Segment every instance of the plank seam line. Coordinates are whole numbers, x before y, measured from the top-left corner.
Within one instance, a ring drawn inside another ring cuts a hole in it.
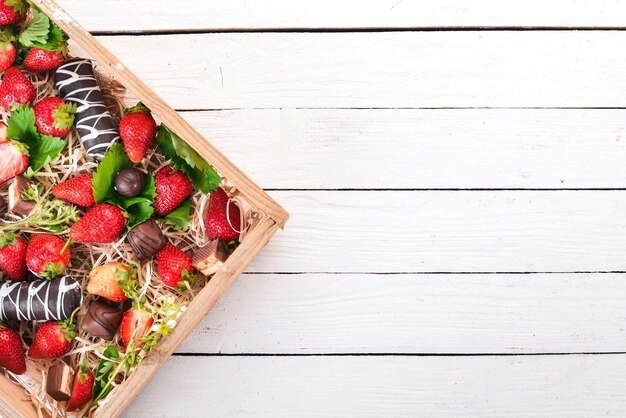
[[[265,188],[264,190],[272,192],[463,192],[461,191],[478,192],[507,191],[541,191],[554,192],[563,191],[567,192],[572,191],[626,191],[626,188],[599,188],[594,188]]]
[[[465,26],[411,27],[352,27],[348,28],[334,27],[324,27],[301,28],[295,27],[273,28],[245,28],[195,29],[161,30],[157,29],[149,30],[128,30],[114,31],[101,30],[89,31],[93,36],[147,36],[170,35],[193,35],[198,34],[245,33],[382,33],[405,32],[528,32],[540,31],[551,32],[576,31],[614,31],[618,32],[626,30],[624,26]]]
[[[257,272],[251,271],[243,272],[244,275],[525,275],[566,274],[572,274],[576,275],[583,274],[626,274],[625,270],[611,270],[607,271],[601,270],[590,270],[586,271],[499,271],[437,271],[425,272],[421,271],[413,272],[373,272],[369,271],[365,272],[326,272],[322,271],[314,272]]]
[[[174,353],[173,355],[179,357],[509,357],[532,356],[568,356],[591,355],[626,355],[625,351],[609,351],[605,352],[546,352],[524,353],[310,353],[218,353]]]
[[[451,106],[429,107],[402,106],[396,107],[379,107],[375,106],[371,107],[317,107],[287,106],[285,107],[236,107],[214,108],[191,108],[187,109],[177,108],[176,111],[189,113],[198,112],[246,111],[273,110],[352,110],[356,111],[363,110],[387,110],[391,111],[400,110],[448,110],[452,111],[461,110],[559,110],[578,110],[582,111],[595,110],[626,110],[626,106],[498,106],[494,107],[490,106]]]

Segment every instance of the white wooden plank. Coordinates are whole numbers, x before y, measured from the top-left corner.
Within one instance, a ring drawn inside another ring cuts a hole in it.
[[[330,0],[288,2],[279,0],[187,0],[184,7],[173,6],[170,0],[136,0],[132,1],[114,0],[58,0],[60,4],[90,30],[103,31],[230,29],[321,28],[394,28],[479,26],[625,26],[622,18],[626,13],[626,5],[619,1],[604,1],[600,3],[572,0],[556,0],[547,4],[539,0],[531,0],[526,2],[487,0],[480,0],[469,3],[462,0],[423,0],[419,1],[379,0],[344,0],[339,2]]]
[[[255,272],[436,272],[604,271],[626,271],[626,260],[622,250],[626,245],[626,194],[601,191],[497,191],[355,192],[283,192],[271,193],[291,214],[288,228],[277,234],[263,254],[252,262],[249,270]]]
[[[296,275],[264,275],[246,274],[241,277],[177,351],[181,353],[259,353],[263,354],[376,353],[530,353],[617,352],[626,350],[624,326],[626,283],[622,274],[452,275],[330,275],[318,274]]]
[[[185,112],[184,116],[234,162],[265,188],[521,188],[626,188],[626,142],[624,138],[624,114],[623,110],[495,109],[447,109],[443,110],[405,109],[247,109],[227,111]]]
[[[136,418],[161,416],[170,418],[231,417],[347,417],[453,417],[457,416],[504,417],[560,417],[625,416],[626,410],[624,399],[626,364],[624,355],[584,356],[465,357],[236,357],[177,357],[169,361],[124,416]]]
[[[626,61],[621,57],[626,45],[626,32],[605,31],[567,32],[416,32],[358,33],[238,33],[162,36],[134,36],[102,37],[102,42],[174,107],[181,109],[308,107],[595,107],[626,106],[626,77]]]

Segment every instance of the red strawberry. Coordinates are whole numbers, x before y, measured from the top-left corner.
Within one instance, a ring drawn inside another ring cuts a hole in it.
[[[128,272],[131,269],[126,265],[118,261],[114,261],[94,268],[90,271],[87,289],[88,293],[100,296],[115,302],[121,302],[127,299],[122,286],[119,285],[119,281],[118,270]]]
[[[124,115],[119,125],[119,133],[122,140],[128,156],[132,162],[139,163],[144,157],[151,143],[155,140],[157,132],[157,125],[151,115],[150,110],[139,102],[136,106],[125,110]]]
[[[20,336],[14,331],[2,323],[0,323],[0,366],[18,375],[24,374],[26,371],[26,365],[22,342]]]
[[[68,134],[74,122],[74,117],[77,107],[75,103],[70,104],[65,102],[61,99],[56,97],[49,97],[40,101],[34,106],[35,122],[37,129],[40,134],[63,138]]]
[[[31,272],[40,277],[48,279],[52,279],[60,275],[67,267],[70,261],[71,253],[65,242],[59,237],[49,234],[32,234],[27,248],[26,257],[26,263]]]
[[[193,190],[193,184],[183,172],[179,171],[175,171],[169,166],[164,166],[155,174],[156,196],[154,202],[154,208],[156,213],[161,216],[165,216],[174,210],[189,197]]]
[[[75,376],[70,400],[66,403],[66,411],[75,411],[80,409],[88,403],[92,399],[92,395],[95,378],[94,374],[87,370],[87,362],[84,362],[77,371]]]
[[[135,307],[133,307],[125,313],[122,319],[120,327],[120,332],[125,350],[127,349],[131,339],[138,348],[137,354],[144,345],[143,343],[138,343],[145,335],[149,335],[151,326],[153,325],[154,321],[150,314],[145,309],[141,309],[141,311]]]
[[[23,63],[25,69],[32,72],[41,72],[56,69],[64,62],[65,58],[64,53],[57,51],[53,51],[32,47],[29,51]]]
[[[239,239],[241,227],[240,208],[234,203],[228,204],[228,197],[222,188],[218,188],[217,190],[211,193],[208,211],[206,221],[206,227],[207,233],[210,239],[220,239],[226,242],[235,241]],[[227,207],[228,209],[228,217],[227,214]]]
[[[14,233],[10,232],[0,236],[0,270],[4,271],[10,280],[21,281],[25,279],[27,274],[26,259],[27,245],[23,239],[14,235]]]
[[[24,0],[0,0],[0,26],[4,26],[15,25],[21,23],[25,18],[28,5]]]
[[[76,329],[72,321],[73,317],[65,321],[57,322],[48,321],[44,323],[39,329],[35,335],[33,343],[28,352],[29,357],[35,359],[46,359],[62,357],[69,352],[72,348],[76,333]]]
[[[195,280],[195,270],[192,265],[192,258],[184,252],[170,243],[166,243],[164,247],[156,254],[158,274],[164,285],[174,288],[178,288],[182,290],[186,289],[185,280],[193,287]]]
[[[34,86],[27,77],[23,74],[19,68],[13,66],[8,69],[5,74],[0,85],[0,103],[7,111],[11,108],[13,104],[17,103],[22,104],[31,104],[34,100],[36,95]]]
[[[99,204],[87,212],[85,216],[72,225],[70,229],[70,237],[74,242],[89,243],[110,243],[114,242],[118,239],[126,224],[126,219],[122,210],[115,206],[108,204]]]
[[[92,174],[83,174],[59,184],[53,188],[52,193],[55,197],[83,207],[89,207],[94,205],[95,201],[93,193],[93,187],[92,182],[93,178]]]
[[[0,142],[0,185],[11,179],[23,173],[27,170],[29,163],[29,158],[20,148],[10,141]],[[6,134],[6,126],[1,124],[0,130],[3,129]]]
[[[12,42],[8,41],[0,41],[0,72],[4,72],[14,63],[16,56],[17,52],[15,47]]]

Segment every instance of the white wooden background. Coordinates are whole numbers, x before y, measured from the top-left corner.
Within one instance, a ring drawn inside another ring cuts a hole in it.
[[[292,220],[218,304],[128,411],[125,417],[278,417],[625,416],[626,409],[626,1],[398,0],[320,0],[314,1],[250,0],[59,0],[61,4],[242,168],[290,210]]]

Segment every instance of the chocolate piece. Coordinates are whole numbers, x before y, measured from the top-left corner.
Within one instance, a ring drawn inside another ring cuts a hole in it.
[[[51,280],[35,280],[28,282],[7,281],[0,286],[0,320],[8,320],[61,321],[69,318],[74,310],[82,304],[82,295],[80,284],[74,279],[67,277]]]
[[[119,134],[113,119],[105,103],[104,98],[95,76],[92,61],[82,58],[72,58],[64,62],[57,70],[55,76],[55,85],[64,101],[78,104],[76,115],[76,125],[83,147],[88,155],[100,162],[110,146],[119,139]]]
[[[151,219],[137,226],[128,233],[127,238],[136,255],[139,260],[144,260],[152,257],[163,248],[167,241],[158,225],[154,219]]]
[[[8,208],[8,207],[4,198],[0,197],[0,216],[2,216]]]
[[[33,211],[36,205],[36,202],[23,199],[23,193],[29,186],[29,182],[21,176],[16,176],[9,187],[8,196],[8,203],[9,211],[26,217]]]
[[[50,367],[48,370],[46,381],[46,391],[52,398],[58,401],[66,401],[70,399],[73,387],[74,371],[71,367],[64,362],[62,362]]]
[[[120,171],[117,175],[115,181],[115,188],[119,194],[125,197],[134,197],[140,194],[144,190],[145,184],[145,174],[141,171],[135,168],[127,168]]]
[[[216,273],[221,268],[228,257],[228,255],[224,247],[220,241],[217,239],[210,242],[204,247],[200,248],[194,253],[193,260],[193,265],[198,271],[204,275],[209,276]]]
[[[109,341],[113,340],[121,321],[123,313],[120,309],[102,301],[94,300],[90,305],[82,322],[82,329],[92,335],[103,339]]]

